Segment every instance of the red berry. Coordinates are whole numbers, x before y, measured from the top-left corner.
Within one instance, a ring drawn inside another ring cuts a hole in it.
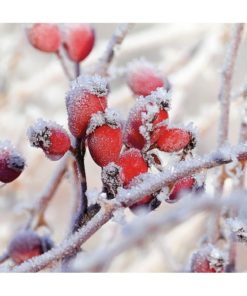
[[[15,180],[22,172],[25,166],[25,161],[23,157],[19,154],[9,141],[2,141],[4,142],[0,142],[0,182],[7,183],[9,183]]]
[[[70,148],[71,144],[70,139],[66,131],[61,126],[54,122],[50,121],[46,121],[39,119],[35,124],[28,129],[28,137],[30,142],[32,146],[42,149],[45,153],[48,158],[52,160],[57,160],[61,158]]]
[[[164,79],[158,70],[150,63],[146,61],[141,59],[142,60],[138,60],[131,63],[128,69],[127,77],[127,81],[128,85],[135,95],[141,96],[146,96],[150,94],[151,94],[151,92],[156,90],[157,88],[162,87],[167,88],[168,84]]]
[[[101,167],[105,166],[111,162],[116,162],[119,157],[122,145],[122,135],[121,128],[113,128],[105,124],[105,125],[101,126],[97,128],[89,135],[88,140],[88,147],[91,155],[95,162]]]
[[[227,262],[226,261],[225,255],[219,250],[211,246],[207,246],[202,249],[199,250],[193,254],[191,261],[191,270],[192,272],[203,273],[209,273],[224,272],[225,267]]]
[[[27,31],[27,35],[29,40],[33,47],[42,51],[47,52],[55,52],[59,50],[61,39],[60,32],[58,26],[53,24],[48,24],[43,23],[39,24],[35,24],[30,28]]]
[[[158,124],[168,119],[168,112],[160,106],[157,102],[153,101],[144,98],[139,100],[136,104],[131,110],[125,127],[124,138],[125,145],[129,147],[134,147],[141,150],[148,143],[150,146],[153,142],[152,138],[153,140],[152,134],[157,128]]]
[[[170,128],[162,127],[158,129],[153,133],[153,137],[152,139],[154,142],[157,141],[157,149],[158,147],[161,151],[168,152],[177,152],[186,147],[190,142],[192,138],[192,136],[190,132],[179,128]]]
[[[165,201],[170,202],[174,202],[178,200],[181,196],[181,194],[185,192],[186,191],[191,191],[194,187],[196,184],[196,179],[193,177],[186,177],[182,179],[177,181],[174,185],[167,200]]]
[[[12,241],[10,242],[8,250],[10,258],[17,264],[20,264],[25,261],[31,258],[42,254],[43,253],[42,246],[42,239],[34,232],[30,230],[24,230],[26,231],[22,231],[16,235]]]
[[[128,185],[134,177],[138,176],[139,175],[148,171],[148,167],[141,153],[138,149],[132,148],[123,153],[120,157],[116,163],[118,165],[121,167],[121,178],[123,181],[123,185]]]
[[[96,74],[95,76],[81,76],[76,79],[72,82],[69,90],[66,97],[66,104],[68,115],[68,122],[69,128],[71,132],[75,137],[80,138],[85,136],[86,132],[91,116],[99,111],[103,112],[107,106],[107,102],[106,97],[108,93],[108,88],[107,81]]]
[[[94,45],[95,37],[94,29],[89,25],[85,24],[77,24],[79,25],[75,25],[68,27],[65,33],[65,39],[63,43],[64,48],[67,52],[69,58],[73,61],[78,63],[85,59],[88,56],[92,49]]]

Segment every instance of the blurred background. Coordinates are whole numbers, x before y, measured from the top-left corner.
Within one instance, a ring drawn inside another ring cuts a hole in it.
[[[47,183],[57,165],[46,158],[41,150],[30,147],[26,134],[27,129],[37,118],[52,119],[67,128],[67,117],[64,98],[69,83],[56,56],[52,54],[47,54],[37,51],[28,43],[25,32],[26,24],[0,24],[0,140],[10,139],[26,158],[27,168],[16,181],[0,189],[0,252],[4,251],[14,233],[23,225],[28,217],[25,207],[34,202]],[[218,96],[220,81],[220,72],[231,27],[227,24],[136,24],[118,49],[110,69],[111,77],[111,92],[108,105],[115,108],[125,117],[135,101],[126,83],[125,66],[133,59],[143,57],[156,65],[169,79],[172,85],[172,106],[170,120],[175,123],[186,123],[193,122],[198,128],[199,137],[197,154],[207,153],[216,147],[216,140],[218,124]],[[161,235],[146,244],[130,250],[116,258],[109,267],[109,271],[146,271],[151,272],[184,270],[191,252],[197,247],[205,232],[207,219],[206,215],[200,214],[163,236]],[[46,213],[46,218],[51,229],[42,231],[51,232],[56,244],[65,237],[69,227],[73,205],[73,194],[71,172],[69,171],[61,184]],[[82,69],[89,67],[100,57],[117,24],[92,24],[96,31],[96,44],[91,54],[81,65]],[[84,246],[86,250],[92,250],[117,238],[121,233],[121,224],[110,222],[94,235]],[[247,71],[247,45],[246,32],[240,47],[234,75],[233,90],[237,92],[245,80]],[[238,140],[240,111],[242,107],[240,98],[233,96],[231,112],[230,134],[231,142],[236,144]],[[87,152],[86,169],[89,190],[101,189],[100,170]],[[247,254],[244,247],[239,246],[239,255],[237,259],[237,270],[244,271],[247,265]],[[214,172],[210,171],[206,185],[209,192],[214,178]],[[168,211],[177,205],[161,205]],[[132,220],[132,214],[126,209],[127,218]]]

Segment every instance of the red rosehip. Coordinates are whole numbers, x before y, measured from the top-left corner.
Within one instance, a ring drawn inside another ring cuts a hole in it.
[[[127,81],[128,85],[135,95],[140,96],[145,96],[149,95],[153,91],[160,87],[168,88],[168,81],[165,81],[160,72],[150,63],[142,59],[133,62],[128,66]]]
[[[191,132],[178,128],[170,128],[162,127],[154,131],[152,141],[156,142],[157,148],[161,150],[162,151],[171,153],[172,152],[177,152],[184,148],[189,144],[192,139],[192,135]]]
[[[121,128],[117,127],[118,128],[113,128],[105,123],[105,125],[98,127],[89,135],[88,140],[88,147],[91,155],[94,161],[101,167],[105,166],[111,162],[116,162],[119,157],[122,145],[122,135]]]
[[[30,230],[26,230],[18,233],[10,243],[9,246],[8,250],[10,258],[17,264],[21,264],[23,262],[33,257],[41,255],[43,253],[42,246],[42,240],[39,236],[39,235],[34,232]]]
[[[92,49],[94,45],[95,38],[95,34],[94,30],[90,25],[84,24],[79,24],[77,25],[73,25],[68,27],[65,33],[65,40],[63,41],[63,45],[66,51],[69,58],[73,61],[77,63],[81,62],[83,60],[88,56]]]
[[[25,161],[23,157],[19,154],[9,141],[2,141],[4,142],[0,142],[0,182],[7,183],[9,183],[13,181],[18,177],[19,177],[23,170],[25,166]]]
[[[27,35],[29,40],[33,47],[40,50],[44,52],[57,52],[60,46],[61,40],[60,30],[59,29],[57,25],[53,24],[39,23],[41,24],[33,24],[31,28],[27,29]]]
[[[155,132],[156,136],[158,134],[156,130],[160,128],[159,125],[163,122],[168,119],[168,111],[163,108],[168,108],[169,106],[168,102],[166,102],[165,107],[161,104],[165,102],[159,98],[159,92],[155,92],[152,96],[149,96],[138,100],[135,105],[131,110],[125,127],[124,136],[124,141],[127,147],[132,147],[142,150],[147,143],[150,147],[154,142],[155,138],[151,135]],[[167,98],[164,99],[167,100]]]
[[[68,122],[69,128],[72,134],[77,138],[85,137],[87,128],[91,117],[93,114],[99,112],[99,111],[104,112],[107,106],[107,102],[106,97],[108,93],[108,85],[106,79],[102,78],[97,75],[92,76],[80,76],[72,82],[69,90],[66,96],[66,104],[68,116]]]
[[[193,189],[196,184],[196,180],[195,178],[190,176],[191,177],[186,177],[182,179],[177,181],[174,185],[169,195],[168,199],[166,199],[166,201],[171,203],[176,201],[180,198],[182,193],[184,192],[193,190]]]
[[[139,175],[148,171],[148,167],[141,153],[138,149],[132,148],[131,148],[120,155],[120,157],[116,163],[117,165],[121,167],[121,177],[124,186],[129,184],[133,178]]]
[[[219,250],[213,247],[207,246],[205,248],[201,249],[194,253],[191,259],[191,270],[192,272],[201,273],[209,273],[224,272],[227,263],[224,254]]]
[[[30,143],[33,147],[41,148],[45,153],[48,158],[52,160],[57,160],[64,156],[65,153],[70,149],[71,143],[70,139],[66,131],[61,126],[54,122],[50,121],[46,121],[39,119],[34,125],[29,128],[27,133]]]

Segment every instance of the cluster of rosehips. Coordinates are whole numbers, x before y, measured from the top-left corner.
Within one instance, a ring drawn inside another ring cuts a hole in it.
[[[68,125],[71,135],[57,123],[40,119],[28,129],[28,137],[31,145],[42,149],[47,157],[52,160],[57,160],[61,158],[69,151],[73,151],[75,142],[81,143],[87,147],[95,163],[102,168],[102,177],[103,189],[108,198],[115,198],[120,187],[130,188],[139,179],[141,174],[146,173],[154,167],[162,169],[160,153],[165,152],[179,155],[182,162],[195,146],[195,135],[190,129],[174,127],[169,124],[170,90],[170,84],[152,64],[142,60],[134,61],[128,68],[127,75],[128,85],[136,97],[135,105],[131,108],[127,121],[121,119],[116,111],[109,108],[107,100],[109,92],[109,81],[105,78],[98,75],[81,75],[71,82],[70,87],[66,95],[66,105],[68,117]],[[34,24],[28,31],[28,37],[31,44],[36,48],[45,52],[57,52],[62,45],[72,62],[80,63],[90,52],[94,43],[94,30],[88,25],[79,25],[67,26],[62,33],[57,25],[49,24]],[[19,176],[24,167],[24,161],[14,149],[1,144],[0,149],[0,182],[9,183]],[[195,177],[191,176],[180,180],[170,186],[166,201],[171,202],[177,201],[183,190],[194,190],[197,185]],[[145,196],[130,208],[135,211],[143,208],[152,210],[160,204],[157,198],[159,191],[149,196]],[[21,256],[25,260],[43,252],[45,248],[34,248],[35,250]],[[23,240],[36,235],[30,233],[26,236],[22,235]],[[34,241],[40,242],[40,238],[35,237]],[[17,263],[24,261],[18,258]],[[27,244],[30,245],[29,238]]]

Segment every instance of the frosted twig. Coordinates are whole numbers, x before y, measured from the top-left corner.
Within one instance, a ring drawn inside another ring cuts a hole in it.
[[[95,70],[96,73],[102,76],[107,76],[108,74],[108,68],[114,57],[115,51],[117,46],[119,46],[123,41],[125,37],[131,28],[132,28],[133,24],[125,23],[127,24],[118,24],[114,32],[107,45],[106,49],[103,54],[100,58]]]
[[[144,242],[152,236],[162,231],[162,235],[167,232],[171,231],[175,227],[188,219],[192,216],[202,211],[217,211],[222,208],[222,206],[240,207],[244,200],[239,199],[239,203],[237,203],[235,197],[224,200],[215,199],[201,196],[200,199],[195,198],[191,204],[189,199],[184,200],[179,207],[164,215],[163,211],[157,213],[151,216],[147,216],[137,219],[129,225],[127,225],[126,234],[117,242],[106,248],[100,248],[92,253],[83,254],[77,259],[74,262],[74,267],[72,264],[72,271],[81,272],[98,272],[104,270],[112,261],[116,256],[133,247]]]
[[[244,26],[242,23],[234,25],[230,41],[228,45],[227,51],[226,53],[222,71],[220,91],[219,93],[220,111],[221,109],[219,124],[218,146],[225,144],[228,138],[229,122],[229,116],[230,100],[232,84],[232,80],[234,68],[241,39],[242,34]]]
[[[145,174],[142,182],[135,187],[128,189],[121,189],[115,199],[106,201],[103,205],[101,201],[101,209],[97,214],[76,232],[66,239],[61,244],[42,255],[33,258],[14,268],[13,271],[24,272],[36,272],[44,268],[51,263],[71,255],[79,247],[107,222],[111,219],[114,211],[122,207],[127,207],[132,205],[138,201],[146,195],[152,194],[167,185],[173,183],[177,180],[190,175],[203,169],[208,169],[228,163],[237,158],[240,160],[247,159],[247,144],[240,145],[227,148],[222,148],[200,158],[195,159],[186,160],[155,175]]]
[[[44,224],[44,213],[50,201],[54,195],[64,176],[67,169],[67,165],[69,156],[67,154],[61,161],[58,167],[57,167],[48,184],[44,191],[40,194],[40,196],[37,201],[30,210],[31,212],[31,216],[29,221],[28,222],[26,227],[30,227],[34,220],[37,215],[38,217],[36,227],[40,225]]]

